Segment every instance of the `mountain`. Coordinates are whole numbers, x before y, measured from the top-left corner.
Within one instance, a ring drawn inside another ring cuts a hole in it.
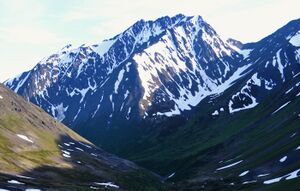
[[[128,154],[129,159],[162,174],[172,174],[170,181],[176,182],[173,189],[194,190],[294,190],[298,190],[300,185],[299,176],[299,155],[300,143],[298,138],[300,117],[300,62],[299,58],[300,42],[300,19],[291,22],[260,41],[255,43],[243,44],[242,52],[249,53],[244,60],[246,69],[234,84],[221,93],[207,97],[201,101],[188,121],[176,128],[177,130],[165,136],[155,139],[151,137],[141,143],[144,144],[138,152]]]
[[[156,123],[172,116],[179,117],[186,111],[190,111],[194,107],[206,96],[222,92],[235,80],[244,69],[243,52],[220,38],[214,29],[199,16],[190,17],[182,15],[177,15],[173,17],[163,17],[153,21],[139,21],[122,33],[113,38],[94,45],[83,45],[79,47],[68,45],[56,53],[40,61],[33,69],[5,82],[6,86],[42,108],[57,119],[78,132],[85,137],[109,150],[115,150],[124,145],[122,140],[127,136],[119,136],[121,131],[135,139],[147,128],[139,129],[140,124]],[[118,140],[112,143],[111,139]]]
[[[199,16],[177,15],[173,17],[163,17],[153,21],[139,21],[119,35],[95,45],[85,45],[75,48],[69,45],[56,53],[38,63],[33,69],[5,82],[5,85],[43,109],[94,143],[167,177],[167,181],[174,182],[172,190],[253,190],[257,189],[274,190],[290,189],[295,191],[299,186],[298,174],[300,166],[298,152],[300,143],[297,138],[299,133],[297,127],[299,123],[300,44],[300,19],[292,21],[262,40],[252,43],[242,43],[233,39],[223,40],[212,27]]]
[[[162,187],[158,176],[139,167],[133,163],[110,154],[97,147],[71,130],[55,120],[47,114],[41,109],[29,103],[22,98],[0,84],[0,188],[8,190],[43,189],[68,190],[92,190],[92,188],[103,190],[141,190],[161,189]]]
[[[249,56],[246,61],[250,64],[249,70],[250,76],[239,92],[232,96],[231,100],[229,103],[229,112],[231,113],[245,109],[252,108],[258,105],[264,98],[269,98],[268,94],[277,88],[281,88],[284,83],[293,79],[300,72],[299,61],[299,34],[300,26],[299,28],[300,20],[296,20],[289,23],[269,36],[256,43],[243,45],[244,51],[249,49]]]

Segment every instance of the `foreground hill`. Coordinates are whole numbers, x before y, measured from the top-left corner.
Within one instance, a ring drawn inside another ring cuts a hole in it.
[[[26,101],[22,98],[0,84],[0,188],[10,190],[24,190],[30,188],[64,190],[82,190],[101,189],[136,190],[157,190],[161,189],[161,185],[159,177],[137,166],[133,163],[119,158],[104,151],[96,147],[85,139],[52,118],[41,109]]]

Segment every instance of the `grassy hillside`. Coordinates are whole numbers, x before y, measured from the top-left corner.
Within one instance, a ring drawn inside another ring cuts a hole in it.
[[[53,189],[56,190],[91,190],[95,189],[142,190],[161,190],[165,189],[158,176],[148,171],[137,166],[133,163],[119,158],[104,151],[96,147],[89,142],[60,123],[55,120],[39,108],[27,102],[0,84],[0,188],[5,189],[23,190],[27,188]]]

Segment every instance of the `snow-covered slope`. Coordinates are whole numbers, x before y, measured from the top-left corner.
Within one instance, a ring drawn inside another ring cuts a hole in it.
[[[141,118],[154,117],[160,115],[169,116],[178,115],[198,104],[205,96],[215,93],[217,89],[225,89],[230,86],[226,81],[231,77],[237,69],[244,65],[240,61],[243,57],[238,51],[220,38],[210,25],[199,16],[190,17],[182,15],[177,15],[173,17],[163,17],[153,21],[139,21],[122,33],[113,38],[94,45],[83,45],[79,47],[68,45],[56,53],[42,60],[31,70],[5,82],[7,86],[41,107],[50,114],[66,124],[73,127],[82,122],[96,118],[101,118],[107,122],[106,126],[110,126],[112,119],[127,120]]]
[[[208,97],[215,98],[226,95],[225,104],[218,107],[217,112],[212,112],[214,117],[223,112],[234,114],[256,107],[273,92],[300,72],[300,53],[299,40],[300,20],[292,21],[269,36],[256,43],[243,44],[233,39],[223,40],[212,27],[199,16],[177,15],[173,17],[163,17],[153,21],[140,20],[123,32],[110,39],[91,45],[85,44],[79,47],[68,45],[54,54],[40,61],[33,69],[5,82],[6,86],[42,108],[57,119],[91,140],[101,144],[111,145],[112,139],[119,140],[116,135],[126,143],[130,142],[128,136],[140,136],[140,130],[133,132],[140,127],[146,126],[152,128],[158,123],[168,121],[173,127],[172,120],[180,118],[178,125],[193,115],[194,111],[201,110],[201,101],[206,101]],[[215,105],[212,98],[210,103]],[[120,128],[125,133],[120,133]],[[113,133],[114,129],[119,129]]]
[[[252,108],[259,104],[260,100],[267,98],[271,92],[281,87],[282,83],[289,81],[300,73],[300,61],[299,56],[300,48],[298,44],[300,41],[299,37],[300,21],[296,20],[292,21],[269,36],[256,43],[244,45],[242,51],[251,50],[251,51],[245,60],[252,65],[249,69],[251,70],[247,80],[244,81],[241,85],[240,91],[234,94],[229,102],[229,112],[233,113],[239,111]]]

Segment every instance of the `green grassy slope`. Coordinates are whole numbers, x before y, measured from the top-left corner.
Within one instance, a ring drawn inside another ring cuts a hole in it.
[[[146,170],[135,165],[135,164],[112,155],[96,147],[83,138],[52,118],[39,108],[27,102],[0,84],[0,188],[9,188],[13,186],[16,190],[22,190],[28,188],[43,188],[59,190],[92,190],[91,186],[98,189],[117,189],[112,186],[97,185],[96,183],[104,183],[111,182],[119,187],[118,190],[162,190],[165,188],[158,176]],[[9,183],[10,180],[16,180],[25,184],[17,184]]]

